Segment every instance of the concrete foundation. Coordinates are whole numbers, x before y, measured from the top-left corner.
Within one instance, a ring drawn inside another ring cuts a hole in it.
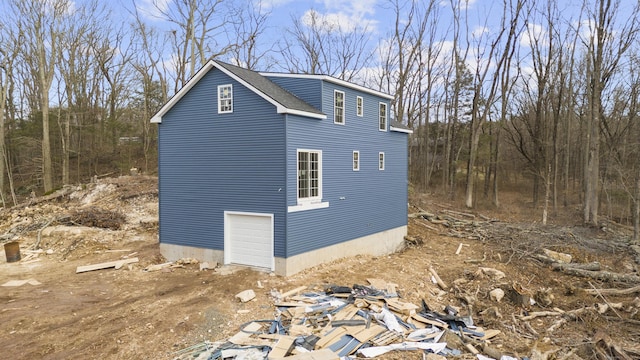
[[[224,261],[224,255],[223,251],[217,250],[194,247],[180,245],[160,243],[160,253],[169,261],[176,261],[182,258],[195,258],[202,262],[209,262],[210,264],[217,263],[222,264]]]
[[[296,255],[285,259],[276,257],[275,262],[275,271],[278,275],[289,276],[307,268],[342,258],[364,254],[376,256],[393,253],[401,249],[404,242],[404,237],[407,233],[407,226],[403,226],[359,238],[338,244]]]
[[[404,237],[407,233],[407,226],[399,227],[334,245],[286,258],[275,257],[275,274],[289,276],[307,268],[342,258],[364,254],[376,256],[389,254],[400,250],[404,242]],[[175,261],[181,258],[194,258],[202,261],[224,263],[224,251],[169,244],[160,243],[160,252],[168,261]]]

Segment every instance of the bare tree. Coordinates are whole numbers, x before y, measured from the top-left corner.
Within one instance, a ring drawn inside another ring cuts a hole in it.
[[[605,90],[618,69],[623,55],[637,40],[637,34],[640,25],[637,20],[640,6],[637,2],[632,10],[623,21],[621,29],[615,29],[617,16],[621,15],[619,11],[620,7],[620,1],[614,0],[597,0],[594,5],[594,9],[588,9],[589,5],[586,0],[584,4],[589,14],[589,33],[583,41],[586,49],[587,108],[586,117],[586,127],[587,135],[585,143],[584,160],[585,165],[584,178],[584,198],[583,219],[586,224],[598,225],[598,200],[600,173],[600,131],[603,119],[603,95]]]
[[[287,31],[291,38],[285,38],[281,48],[287,70],[291,72],[330,75],[346,81],[352,81],[358,78],[360,70],[368,65],[373,53],[368,47],[370,36],[367,26],[339,24],[333,23],[314,10],[309,10],[303,19],[297,18],[292,19],[293,27]]]
[[[266,42],[260,40],[266,29],[268,19],[271,15],[271,11],[264,11],[262,0],[251,1],[247,9],[239,9],[240,12],[238,16],[240,20],[232,23],[234,30],[228,34],[236,36],[228,38],[230,44],[235,42],[236,46],[232,47],[229,52],[233,59],[236,65],[253,70],[257,70],[259,65],[262,66],[259,70],[266,70],[273,64],[274,60],[262,63],[274,50],[275,44],[272,44],[267,48],[260,47]]]
[[[64,16],[71,10],[72,4],[67,0],[39,0],[29,1],[11,0],[10,5],[17,20],[17,26],[25,37],[32,40],[24,43],[23,49],[25,58],[31,61],[32,68],[35,73],[34,78],[38,85],[37,95],[42,115],[42,167],[43,187],[45,192],[52,191],[54,186],[49,123],[49,93],[55,73],[60,44],[60,39],[63,33],[62,25]]]
[[[5,183],[5,175],[9,182],[9,188],[12,198],[13,204],[17,203],[8,157],[8,150],[6,144],[6,124],[10,112],[12,96],[13,80],[13,64],[21,45],[23,38],[14,33],[6,26],[0,25],[0,194],[3,206],[6,207],[6,203],[4,195]]]
[[[232,25],[234,21],[241,21],[238,8],[232,6],[224,7],[226,3],[222,0],[178,0],[165,7],[167,3],[163,1],[154,0],[155,5],[162,18],[172,23],[177,27],[173,28],[169,35],[169,41],[172,45],[177,58],[175,62],[175,81],[174,92],[178,91],[198,69],[208,60],[226,54],[238,45],[234,43],[220,43],[220,39],[225,39],[224,33],[233,31]]]

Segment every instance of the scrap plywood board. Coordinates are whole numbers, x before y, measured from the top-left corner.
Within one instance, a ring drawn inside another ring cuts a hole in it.
[[[448,324],[426,318],[418,314],[413,314],[411,317],[415,320],[423,323],[426,324],[432,325],[441,328],[449,328]]]
[[[236,345],[253,346],[271,346],[272,344],[271,340],[260,339],[252,337],[252,333],[254,333],[262,329],[262,326],[256,322],[252,322],[246,326],[239,332],[232,336],[228,341]]]
[[[89,272],[87,271],[99,270],[109,268],[114,268],[118,269],[127,264],[134,263],[139,261],[137,257],[129,259],[125,259],[97,264],[81,266],[77,266],[76,273]]]
[[[268,360],[285,358],[290,351],[295,347],[295,342],[296,338],[292,336],[282,336],[275,345],[272,349],[268,356]]]
[[[386,303],[390,310],[394,311],[394,312],[406,315],[412,315],[416,313],[416,310],[420,308],[414,304],[403,302],[396,299],[385,299]]]
[[[334,315],[333,320],[347,320],[353,318],[355,315],[359,310],[358,308],[351,304],[349,304],[346,306],[336,314]]]
[[[359,342],[364,343],[368,342],[368,341],[386,331],[388,330],[384,327],[376,324],[372,324],[369,328],[363,327],[356,328],[354,329],[350,329],[349,334],[356,338]]]
[[[335,328],[323,336],[322,336],[320,340],[316,343],[315,348],[319,349],[324,348],[328,346],[334,342],[338,340],[344,335],[348,333],[348,330],[344,327],[338,327],[340,328]]]

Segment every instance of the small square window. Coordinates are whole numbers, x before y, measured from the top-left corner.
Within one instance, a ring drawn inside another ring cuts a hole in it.
[[[233,92],[231,83],[230,84],[222,85],[218,86],[218,113],[233,113]]]
[[[344,92],[336,90],[334,92],[334,123],[337,124],[342,124],[342,126],[345,122],[344,115]]]
[[[385,170],[385,156],[384,152],[379,152],[379,170]]]
[[[362,117],[363,115],[363,99],[361,96],[357,96],[356,101],[357,116]]]
[[[359,171],[359,166],[360,162],[359,155],[359,151],[353,151],[353,164],[352,162],[353,171]]]

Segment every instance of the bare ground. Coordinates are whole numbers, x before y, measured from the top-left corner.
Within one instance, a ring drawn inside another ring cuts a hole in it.
[[[607,272],[637,276],[637,265],[628,243],[630,229],[610,223],[599,228],[587,228],[577,225],[576,215],[566,210],[563,216],[552,216],[553,224],[542,226],[538,221],[540,211],[522,202],[516,193],[504,199],[501,209],[484,208],[466,217],[455,212],[469,212],[434,195],[416,195],[412,200],[412,212],[424,211],[462,221],[462,226],[454,228],[419,218],[409,219],[409,230],[412,240],[404,250],[386,257],[358,256],[315,267],[287,278],[246,269],[229,274],[216,270],[199,271],[199,265],[194,263],[152,272],[143,271],[147,266],[165,262],[158,252],[157,231],[157,178],[137,176],[101,180],[94,184],[64,190],[48,199],[33,199],[30,204],[0,211],[0,231],[5,241],[19,240],[23,261],[6,264],[4,252],[0,252],[0,285],[12,280],[34,279],[42,284],[0,288],[0,357],[15,359],[172,359],[176,351],[207,340],[223,340],[236,333],[241,324],[254,319],[273,319],[274,311],[269,293],[273,289],[284,291],[303,285],[309,286],[366,284],[366,278],[378,278],[398,284],[398,291],[404,300],[418,305],[423,299],[432,309],[441,310],[448,304],[470,313],[477,325],[502,331],[490,344],[506,354],[525,357],[547,352],[542,358],[596,359],[620,349],[631,358],[640,358],[640,303],[636,293],[620,296],[596,294],[601,289],[631,287],[638,284],[607,281],[570,275],[557,271],[535,258],[544,248],[570,254],[577,263],[599,262]],[[490,299],[489,292],[496,288],[510,289],[515,287],[535,298],[536,293],[552,294],[550,304],[519,304],[507,298],[497,302]],[[140,260],[118,270],[108,269],[76,274],[75,267],[133,257]],[[433,283],[427,270],[431,265],[450,288],[443,292]],[[233,295],[251,288],[258,294],[254,301],[239,303]],[[422,359],[422,353],[389,353],[385,359]],[[496,279],[479,273],[480,266],[505,272],[506,278]],[[552,314],[528,320],[525,316],[544,311],[555,313],[577,311],[575,316]],[[39,232],[41,253],[31,251],[37,242]],[[474,358],[470,353],[460,358]]]

